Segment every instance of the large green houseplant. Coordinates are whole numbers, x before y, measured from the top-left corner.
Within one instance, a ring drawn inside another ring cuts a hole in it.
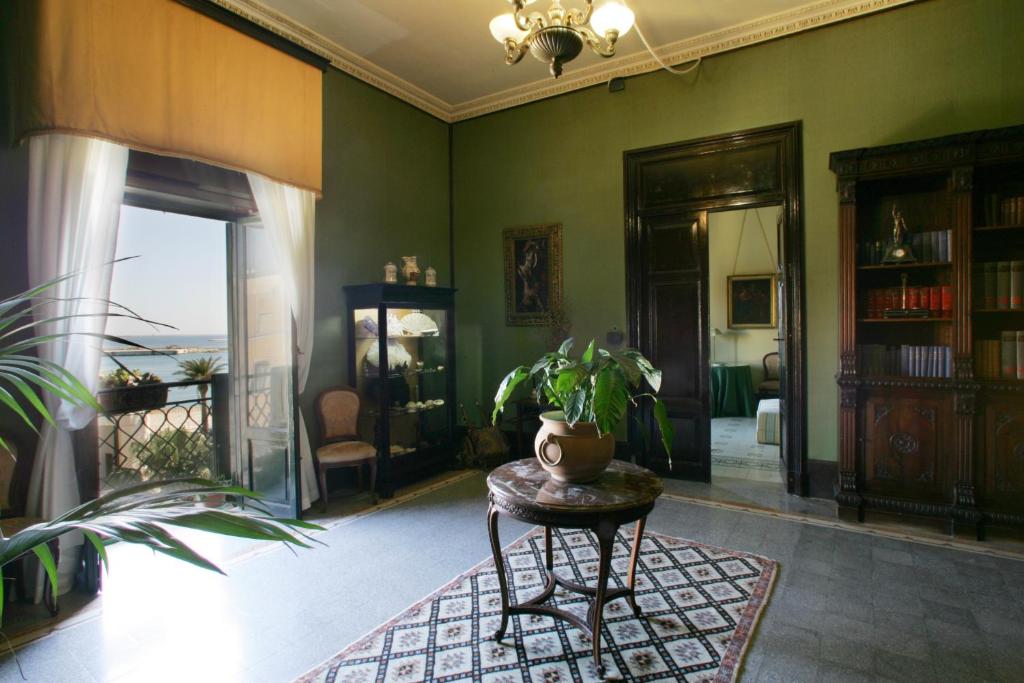
[[[592,340],[579,358],[570,357],[575,340],[568,338],[556,352],[547,353],[531,366],[519,366],[507,374],[498,388],[492,418],[496,420],[517,387],[524,383],[531,383],[539,397],[558,410],[542,415],[544,426],[535,443],[541,463],[557,478],[567,481],[585,481],[599,474],[607,465],[599,466],[604,459],[610,462],[614,449],[614,431],[626,415],[630,405],[638,406],[640,400],[650,400],[670,467],[674,431],[663,402],[656,396],[661,384],[661,373],[636,349],[613,351],[597,348]],[[568,475],[550,463],[559,458],[562,467],[576,467],[569,461],[570,451],[575,453],[581,472],[580,476]],[[554,430],[554,436],[549,436],[544,430]]]
[[[118,490],[78,506],[52,520],[39,523],[5,538],[0,532],[0,568],[29,552],[35,553],[47,573],[53,595],[57,595],[57,567],[47,543],[71,531],[81,531],[106,565],[106,544],[119,541],[143,545],[163,554],[203,568],[223,573],[216,565],[193,550],[169,530],[176,527],[254,540],[279,541],[291,546],[309,547],[314,541],[306,532],[324,530],[320,526],[301,521],[272,516],[254,491],[202,479],[186,479],[143,483]],[[62,300],[52,292],[62,282],[79,274],[69,274],[0,301],[0,405],[21,418],[32,430],[36,429],[30,410],[52,425],[56,421],[39,395],[44,391],[78,406],[101,407],[82,381],[61,366],[31,353],[34,349],[46,343],[63,343],[70,333],[40,334],[38,330],[75,316],[45,316],[47,306]],[[197,500],[226,495],[247,507],[209,508],[195,505]],[[144,320],[135,313],[106,300],[101,302],[114,308],[110,316]],[[101,334],[100,338],[133,346],[140,346],[126,340]],[[3,584],[0,580],[0,616],[3,608]]]

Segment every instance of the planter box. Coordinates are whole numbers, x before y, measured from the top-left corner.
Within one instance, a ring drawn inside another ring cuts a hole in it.
[[[168,387],[163,384],[155,384],[123,389],[111,390],[99,394],[98,398],[105,411],[112,413],[138,411],[161,408],[167,403],[168,393]]]

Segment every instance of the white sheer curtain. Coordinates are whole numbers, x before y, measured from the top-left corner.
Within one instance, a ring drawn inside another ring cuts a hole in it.
[[[248,177],[261,220],[269,235],[275,251],[281,258],[280,265],[285,277],[285,285],[296,328],[298,394],[304,390],[309,373],[314,333],[314,268],[315,196],[313,192],[286,185],[249,172]],[[302,509],[306,509],[319,497],[304,416],[300,413],[300,467],[302,478]]]
[[[105,314],[108,306],[95,300],[108,298],[128,157],[128,148],[105,141],[63,134],[34,135],[30,141],[28,217],[28,272],[32,287],[62,275],[75,272],[79,276],[65,280],[51,293],[60,300],[42,310],[45,316]],[[51,519],[79,503],[79,497],[71,432],[85,427],[94,417],[93,409],[76,407],[47,393],[44,400],[59,426],[44,424],[35,457],[26,499],[26,514]],[[98,388],[101,340],[91,336],[74,336],[43,346],[38,353],[74,373],[92,392]],[[46,324],[40,333],[103,333],[106,315],[94,317],[77,317]],[[82,541],[80,536],[61,537],[60,591],[69,590],[77,553],[71,551]],[[41,592],[41,582],[37,582],[37,599]]]

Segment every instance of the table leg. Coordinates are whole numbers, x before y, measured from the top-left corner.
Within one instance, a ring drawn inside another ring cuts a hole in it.
[[[646,517],[641,517],[636,524],[633,544],[629,568],[627,585],[629,592],[627,596],[628,602],[633,610],[635,616],[639,618],[642,612],[636,602],[635,593],[635,585],[636,573],[644,529],[646,521]]]
[[[545,558],[546,568],[549,574],[550,575],[553,570],[553,559],[552,536],[552,531],[551,527],[545,527]]]
[[[618,527],[612,524],[603,524],[596,529],[599,547],[599,570],[592,619],[592,649],[593,659],[599,676],[603,678],[605,674],[605,668],[600,656],[601,638],[601,629],[604,603],[610,571],[610,566],[614,542]]]
[[[508,625],[509,615],[509,590],[502,552],[498,532],[498,523],[499,511],[491,504],[488,510],[488,528],[496,572],[498,576],[501,599],[501,620],[500,625],[494,635],[494,640],[499,641],[503,638]]]

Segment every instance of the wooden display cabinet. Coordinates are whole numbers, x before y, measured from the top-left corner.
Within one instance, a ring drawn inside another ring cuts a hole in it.
[[[448,468],[454,461],[455,392],[454,313],[454,289],[379,283],[344,287],[347,308],[349,376],[361,399],[360,434],[377,445],[379,462],[378,489],[384,497],[392,497],[397,486]]]
[[[865,507],[944,518],[952,531],[963,528],[983,537],[985,524],[1024,524],[1024,345],[1024,125],[873,148],[832,153],[829,166],[838,177],[840,246],[839,477],[837,496],[841,516],[863,520]],[[912,235],[913,262],[893,263],[884,260],[895,222],[894,206]],[[999,283],[997,264],[1021,261],[1019,278]],[[1006,338],[1021,332],[1019,345],[1006,346]]]

